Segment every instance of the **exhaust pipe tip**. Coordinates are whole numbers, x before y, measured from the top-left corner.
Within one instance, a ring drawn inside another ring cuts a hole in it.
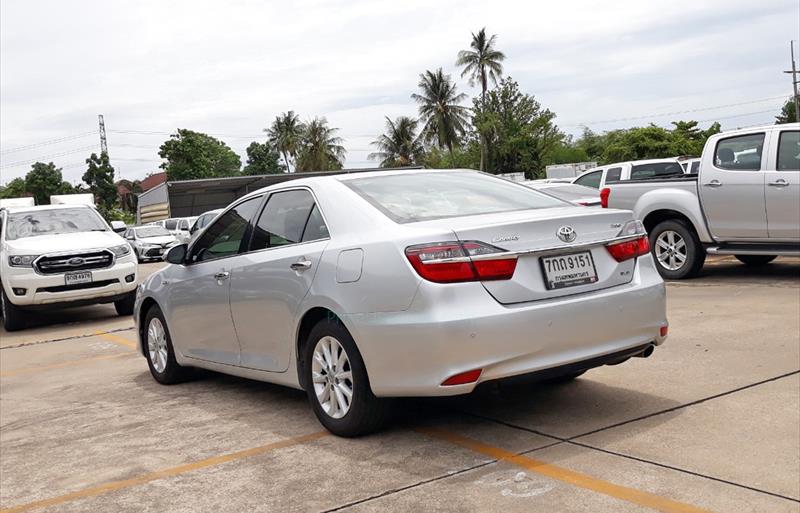
[[[647,358],[651,356],[654,351],[654,344],[649,344],[642,352],[636,355],[636,357]]]

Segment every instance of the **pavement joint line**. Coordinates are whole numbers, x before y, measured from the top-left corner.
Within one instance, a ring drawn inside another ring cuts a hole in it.
[[[127,352],[123,353],[118,353],[89,357],[78,360],[70,360],[53,364],[19,368],[3,372],[0,372],[0,377],[10,377],[27,374],[42,372],[54,369],[69,367],[93,362],[118,358],[120,357],[131,356],[131,353]]]
[[[119,328],[102,332],[96,332],[88,334],[84,334],[67,337],[37,341],[25,342],[13,345],[0,347],[0,350],[14,349],[19,348],[50,343],[67,341],[98,336],[99,333],[108,334],[134,330],[133,326],[129,327]]]
[[[147,473],[127,479],[109,482],[62,495],[2,509],[0,513],[18,513],[62,504],[93,497],[162,479],[179,475],[201,469],[239,460],[271,451],[289,447],[312,441],[330,435],[326,430],[290,438],[276,442],[231,453],[211,457],[189,463]]]
[[[560,443],[565,443],[656,466],[722,483],[786,500],[800,503],[799,499],[728,480],[634,456],[612,451],[576,441],[576,439],[594,434],[641,420],[695,405],[757,386],[798,374],[800,370],[787,373],[694,401],[615,424],[570,437],[561,437],[509,422],[465,411],[456,411],[459,413],[483,420],[493,422],[510,428],[519,430],[556,440]],[[522,452],[521,456],[528,452]]]
[[[640,490],[619,485],[575,471],[538,460],[475,440],[452,432],[436,428],[425,428],[418,431],[431,437],[447,441],[451,443],[484,455],[512,464],[543,476],[620,500],[665,513],[708,513],[711,511]]]
[[[114,333],[101,331],[96,331],[95,335],[105,339],[113,343],[127,347],[132,349],[136,349],[137,347],[136,343],[118,335]]]
[[[442,474],[404,486],[383,491],[383,492],[329,509],[321,511],[320,513],[332,513],[386,497],[395,494],[428,484],[467,473],[499,462],[493,458],[487,461],[455,471]],[[527,450],[519,454],[527,454],[546,449],[562,443],[559,441]]]

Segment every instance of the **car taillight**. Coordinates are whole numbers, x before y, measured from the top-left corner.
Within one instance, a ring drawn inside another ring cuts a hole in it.
[[[442,242],[408,247],[405,252],[412,266],[422,278],[438,283],[450,283],[476,281],[503,280],[511,279],[515,271],[517,260],[516,256],[504,256],[504,250],[481,242],[473,241],[465,242]],[[499,254],[495,259],[492,254]]]
[[[611,256],[618,262],[622,262],[638,256],[646,255],[650,250],[649,240],[646,234],[645,234],[636,239],[608,245],[606,247]]]
[[[609,188],[603,188],[600,192],[601,207],[604,208],[608,208],[608,202],[611,191],[611,189]]]

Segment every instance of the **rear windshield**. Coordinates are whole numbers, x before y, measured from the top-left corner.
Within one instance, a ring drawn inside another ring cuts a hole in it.
[[[493,213],[566,206],[563,202],[520,185],[482,173],[465,171],[407,174],[368,177],[342,181],[350,188],[395,222],[402,223]]]
[[[677,162],[660,162],[656,163],[651,163],[635,165],[632,167],[631,176],[631,180],[670,176],[678,176],[684,174],[684,168]]]
[[[96,231],[108,231],[107,225],[92,208],[62,208],[49,210],[27,211],[8,214],[6,240],[12,240],[35,236]]]

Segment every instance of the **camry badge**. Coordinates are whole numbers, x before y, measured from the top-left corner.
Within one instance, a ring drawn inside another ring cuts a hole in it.
[[[573,242],[577,238],[577,234],[574,229],[570,226],[561,226],[556,233],[559,239],[565,242]]]
[[[516,235],[503,236],[499,236],[492,239],[491,242],[494,243],[513,241],[516,241],[520,239],[520,236],[515,234]]]

